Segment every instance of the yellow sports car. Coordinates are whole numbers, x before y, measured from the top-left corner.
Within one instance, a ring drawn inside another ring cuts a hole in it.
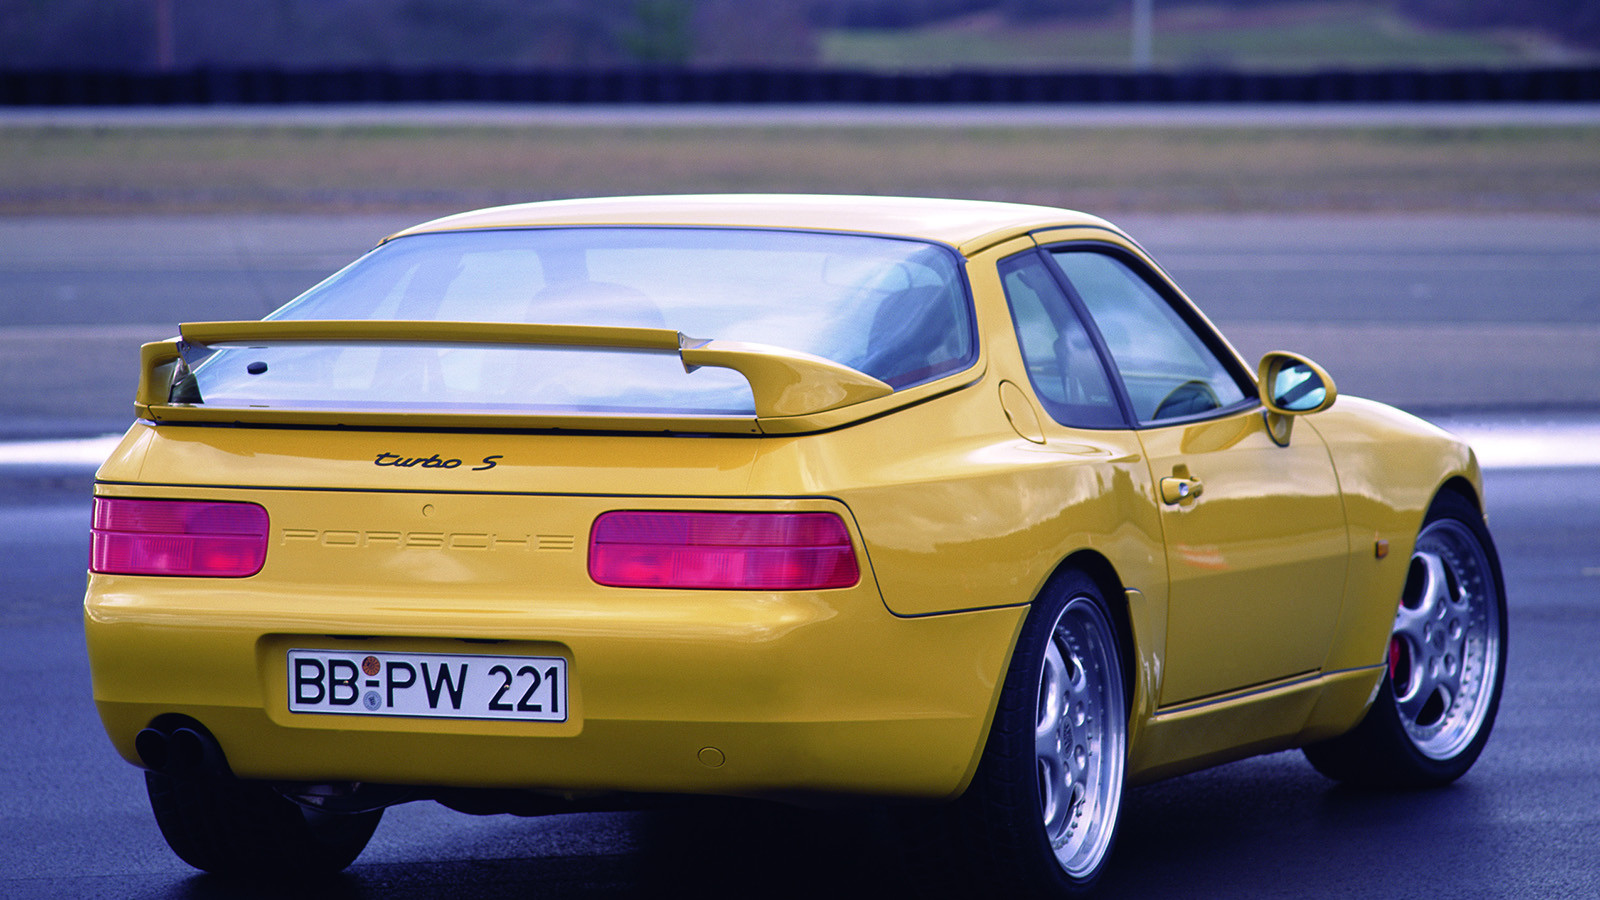
[[[1401,411],[1337,393],[1328,374],[1304,357],[1274,351],[1250,368],[1131,238],[1104,220],[1061,209],[1001,203],[865,197],[688,196],[529,203],[451,216],[405,230],[261,321],[193,323],[143,349],[135,425],[97,474],[85,622],[96,703],[117,752],[144,770],[156,820],[179,857],[214,873],[328,872],[353,862],[389,804],[426,798],[467,811],[556,811],[662,794],[941,802],[936,817],[987,884],[1052,895],[1089,890],[1111,853],[1124,786],[1294,746],[1333,779],[1408,786],[1444,784],[1468,770],[1488,739],[1501,692],[1506,645],[1505,588],[1483,513],[1479,466],[1465,444]]]

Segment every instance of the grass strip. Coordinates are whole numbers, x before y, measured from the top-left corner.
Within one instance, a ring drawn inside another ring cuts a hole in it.
[[[446,211],[520,201],[577,196],[693,192],[809,192],[926,195],[1011,200],[1080,208],[1109,215],[1123,212],[1600,212],[1600,127],[1475,126],[1471,127],[1227,128],[1049,127],[942,128],[827,126],[722,127],[338,126],[317,127],[141,128],[40,126],[0,129],[0,214]]]

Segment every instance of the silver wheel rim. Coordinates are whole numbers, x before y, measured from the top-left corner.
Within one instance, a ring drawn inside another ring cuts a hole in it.
[[[1444,519],[1426,525],[1417,541],[1389,647],[1389,672],[1401,723],[1416,749],[1430,759],[1445,760],[1456,756],[1478,736],[1488,712],[1498,675],[1501,627],[1497,588],[1485,551],[1474,533],[1460,521]]]
[[[1072,597],[1052,627],[1040,673],[1035,734],[1035,750],[1044,830],[1059,864],[1069,876],[1083,878],[1097,869],[1109,848],[1120,801],[1126,745],[1126,719],[1122,679],[1114,633],[1097,603],[1085,596]]]

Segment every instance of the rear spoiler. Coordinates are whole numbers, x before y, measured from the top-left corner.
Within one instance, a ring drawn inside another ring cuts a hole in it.
[[[678,354],[687,373],[705,366],[737,370],[750,384],[758,420],[811,416],[893,394],[893,387],[860,371],[808,353],[757,343],[693,339],[671,329],[512,323],[340,320],[276,320],[192,323],[181,324],[179,338],[143,345],[136,408],[140,416],[159,421],[200,421],[372,425],[415,424],[418,415],[400,412],[301,410],[248,407],[207,408],[205,404],[174,401],[174,388],[188,372],[184,353],[194,346],[230,343],[351,342],[582,347]],[[557,419],[565,423],[598,418],[578,415],[546,416],[531,412],[527,417],[498,414],[436,414],[450,417],[469,416],[490,427],[541,427],[543,423],[529,420]],[[690,419],[686,430],[751,431],[749,419],[733,417],[736,428],[707,427],[708,423],[729,416]],[[642,417],[654,429],[664,421]]]

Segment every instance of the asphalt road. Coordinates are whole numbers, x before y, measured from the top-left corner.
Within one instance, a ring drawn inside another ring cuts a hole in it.
[[[1269,349],[1297,349],[1324,364],[1342,390],[1422,412],[1600,410],[1600,219],[1547,216],[1320,216],[1294,217],[1136,216],[1118,222],[1141,241],[1251,361]],[[139,343],[170,336],[179,322],[261,317],[413,220],[404,216],[329,217],[237,216],[0,219],[0,385],[0,440],[50,436],[84,436],[120,430],[129,419]]]
[[[1490,469],[1487,484],[1492,524],[1507,571],[1511,636],[1505,699],[1492,740],[1474,770],[1450,788],[1403,794],[1339,788],[1314,772],[1298,753],[1276,754],[1136,789],[1128,797],[1122,836],[1102,897],[1265,898],[1379,897],[1398,898],[1502,897],[1586,900],[1600,895],[1595,833],[1600,833],[1600,660],[1600,617],[1594,604],[1600,577],[1599,469]],[[0,897],[187,899],[280,895],[281,889],[248,890],[194,872],[167,851],[146,806],[139,773],[115,756],[98,725],[89,695],[79,604],[87,546],[87,469],[0,471],[0,562],[8,576],[0,608],[6,639],[0,645],[0,824]],[[596,898],[693,893],[703,897],[901,895],[922,871],[883,818],[859,812],[808,812],[728,806],[527,818],[463,816],[428,802],[390,809],[370,848],[345,875],[305,895],[347,898]]]

